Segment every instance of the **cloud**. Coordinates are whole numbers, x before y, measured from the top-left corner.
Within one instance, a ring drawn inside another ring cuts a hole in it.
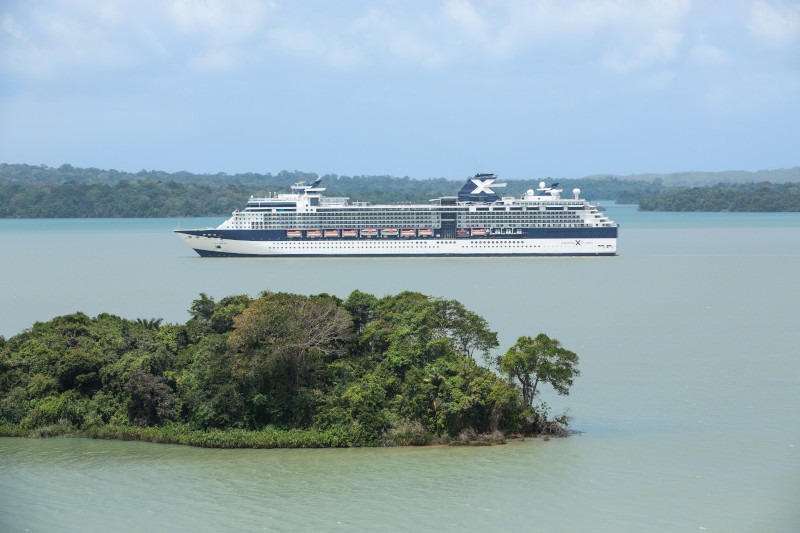
[[[456,24],[464,34],[477,41],[487,41],[488,39],[486,24],[485,20],[476,10],[468,0],[448,0],[444,2],[443,12],[446,18]]]
[[[795,45],[800,39],[800,4],[795,3],[769,2],[765,0],[754,0],[751,5],[746,25],[751,34],[761,42],[774,46],[785,47]]]
[[[448,38],[442,27],[442,22],[437,13],[425,11],[411,12],[389,6],[382,9],[373,8],[356,20],[352,27],[364,62],[371,65],[398,62],[402,64],[427,68],[436,68],[453,63],[452,46],[447,43]]]
[[[25,42],[26,37],[21,27],[19,26],[11,15],[5,14],[2,19],[2,23],[0,23],[0,29],[5,35],[18,42]]]
[[[277,6],[273,3],[267,3],[257,0],[241,0],[234,2],[223,0],[172,0],[168,5],[168,11],[177,28],[189,39],[188,65],[198,70],[223,70],[235,68],[248,60],[253,55],[248,52],[253,49],[251,45],[254,37],[265,36],[265,27],[268,13]]]
[[[168,64],[204,70],[231,69],[241,65],[252,56],[253,40],[266,38],[264,28],[275,5],[257,0],[244,0],[233,2],[218,0],[173,0],[167,3],[156,0],[57,0],[50,2],[13,2],[0,8],[0,70],[31,79],[49,79],[85,72],[120,71],[143,68],[151,69]]]
[[[223,0],[172,0],[168,5],[169,12],[180,29],[188,33],[198,33],[207,35],[214,41],[234,41],[243,39],[257,31],[262,25],[267,11],[276,6],[256,0],[241,0],[234,2]]]
[[[288,59],[305,68],[364,70],[378,66],[431,70],[463,67],[494,68],[505,66],[517,71],[540,72],[546,67],[604,69],[616,76],[649,75],[688,66],[733,64],[752,52],[718,36],[745,29],[760,42],[795,50],[800,30],[800,7],[794,3],[754,0],[743,16],[722,6],[684,0],[454,0],[406,2],[384,1],[374,2],[293,4],[255,0],[53,0],[49,2],[11,2],[0,9],[0,71],[34,79],[50,79],[74,73],[173,70],[246,72],[269,69],[275,60]]]
[[[345,41],[339,40],[330,40],[326,38],[326,34],[318,31],[295,27],[279,27],[266,31],[268,48],[271,52],[319,63],[339,69],[349,69],[363,65],[364,58],[358,47],[350,45]]]
[[[731,62],[730,56],[723,50],[716,46],[700,42],[692,47],[689,53],[689,57],[692,62],[705,67],[712,66],[728,66]]]
[[[551,0],[525,1],[516,0],[494,1],[445,0],[439,10],[404,10],[391,3],[372,9],[364,19],[374,31],[372,38],[365,41],[372,45],[363,51],[366,57],[381,55],[383,60],[417,61],[423,67],[445,67],[456,64],[492,62],[510,62],[535,59],[544,63],[573,62],[603,65],[616,72],[629,72],[676,60],[683,42],[683,25],[693,6],[688,0],[647,1],[617,0],[584,0],[565,3]]]
[[[528,1],[512,0],[481,1],[473,0],[445,0],[438,4],[426,3],[414,5],[390,2],[372,4],[366,8],[313,15],[304,19],[301,27],[296,21],[284,20],[268,31],[271,50],[335,68],[356,68],[395,62],[427,69],[445,68],[457,65],[522,61],[534,58],[544,63],[573,62],[604,65],[617,72],[629,72],[675,60],[683,41],[682,25],[692,8],[689,0],[583,0],[566,3],[549,0]]]
[[[680,41],[681,27],[692,5],[686,0],[653,1],[649,0],[582,0],[565,3],[551,0],[526,1],[512,0],[497,2],[481,2],[478,8],[464,0],[445,4],[450,8],[445,12],[454,14],[449,18],[457,21],[474,43],[483,48],[476,51],[487,58],[512,60],[533,56],[546,60],[551,56],[554,61],[575,60],[593,62],[603,59],[614,69],[625,70],[639,68],[664,59],[674,57],[675,43]]]
[[[87,67],[97,67],[103,69],[111,69],[128,66],[136,59],[125,42],[112,38],[122,24],[114,2],[110,2],[99,9],[91,2],[76,1],[71,3],[31,4],[30,9],[4,12],[2,16],[2,32],[0,36],[0,69],[27,77],[38,78],[53,78],[65,71]]]
[[[673,31],[663,30],[657,30],[648,39],[638,41],[634,47],[620,47],[606,53],[602,62],[604,66],[620,73],[626,73],[644,69],[673,61],[678,57],[679,47],[683,40],[682,34]]]

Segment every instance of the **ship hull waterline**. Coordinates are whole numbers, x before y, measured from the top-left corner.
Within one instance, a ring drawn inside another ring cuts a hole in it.
[[[511,239],[464,238],[458,239],[385,239],[276,241],[268,240],[237,240],[199,235],[194,232],[175,230],[177,234],[201,257],[364,257],[389,256],[616,256],[616,238],[575,238],[567,237]]]

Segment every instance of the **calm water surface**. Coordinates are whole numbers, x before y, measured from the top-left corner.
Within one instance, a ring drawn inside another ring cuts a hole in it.
[[[4,248],[0,260],[0,334],[10,338],[39,320],[77,311],[184,322],[192,300],[202,291],[215,297],[268,290],[345,295],[356,288],[381,295],[408,289],[456,299],[483,315],[498,332],[503,351],[520,336],[548,332],[581,357],[581,375],[567,398],[544,392],[542,397],[557,411],[568,409],[579,436],[551,441],[534,440],[489,448],[452,448],[332,450],[206,450],[172,446],[73,439],[0,439],[0,531],[107,530],[259,531],[450,530],[794,532],[800,530],[800,332],[800,217],[796,214],[686,214],[638,213],[634,208],[609,205],[609,214],[622,224],[618,258],[508,258],[200,259],[169,231],[174,228],[218,225],[221,219],[154,220],[0,220]]]

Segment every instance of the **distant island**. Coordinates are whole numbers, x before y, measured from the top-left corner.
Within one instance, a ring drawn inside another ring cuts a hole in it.
[[[800,184],[796,183],[777,184],[766,182],[752,184],[719,184],[707,187],[698,187],[663,190],[653,195],[644,195],[638,199],[639,209],[645,211],[698,212],[800,212]]]
[[[578,374],[578,356],[547,335],[523,336],[501,356],[490,357],[490,351],[498,347],[497,335],[482,318],[456,301],[407,292],[381,298],[355,290],[345,301],[326,294],[311,296],[266,292],[255,298],[239,294],[216,300],[202,293],[192,304],[186,324],[163,324],[160,319],[127,320],[107,313],[93,318],[79,312],[38,323],[9,339],[0,338],[0,436],[44,436],[63,435],[173,443],[207,447],[340,447],[401,445],[503,443],[509,435],[567,435],[567,416],[552,416],[537,397],[545,384],[566,395]],[[482,357],[492,369],[478,363]]]
[[[0,168],[0,218],[146,218],[228,216],[234,209],[241,208],[250,195],[288,189],[292,183],[317,179],[318,174],[299,171],[283,171],[276,174],[194,174],[187,172],[140,171],[136,173],[92,168],[77,168],[67,164],[55,167],[1,163]],[[578,179],[540,178],[525,180],[508,180],[507,194],[518,196],[529,189],[538,187],[539,181],[569,183],[569,189],[580,188],[585,198],[639,205],[642,210],[688,211],[797,211],[800,201],[797,186],[800,181],[800,166],[789,169],[753,172],[646,174],[628,176],[596,175]],[[407,177],[381,176],[342,176],[327,174],[322,177],[329,196],[348,196],[372,203],[426,203],[429,199],[452,194],[460,182],[441,178],[418,180]]]

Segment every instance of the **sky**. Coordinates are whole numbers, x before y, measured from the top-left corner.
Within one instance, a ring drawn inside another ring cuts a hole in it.
[[[219,173],[300,171],[345,175],[381,175],[458,179],[480,172],[494,172],[507,179],[706,171],[779,169],[800,165],[800,0],[375,0],[371,1],[143,0],[5,0],[0,3],[0,162],[91,167],[129,171],[153,170]]]

